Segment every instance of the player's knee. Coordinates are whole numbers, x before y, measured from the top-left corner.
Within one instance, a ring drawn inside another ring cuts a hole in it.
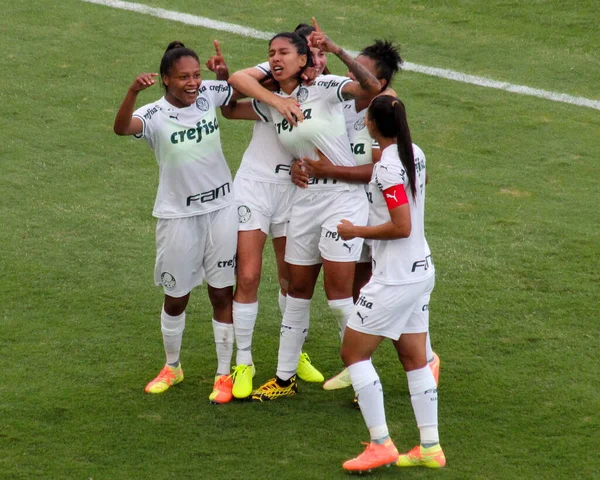
[[[239,271],[237,277],[237,284],[236,289],[246,294],[250,294],[255,293],[258,291],[260,280],[260,272],[243,272]]]
[[[189,294],[183,297],[175,297],[165,296],[164,305],[164,311],[170,316],[177,316],[182,314],[186,309],[189,298]]]
[[[233,287],[217,288],[209,287],[209,298],[214,310],[221,310],[227,308],[231,306],[233,301]]]

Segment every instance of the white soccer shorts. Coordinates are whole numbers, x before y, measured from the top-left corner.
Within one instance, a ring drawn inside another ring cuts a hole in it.
[[[156,242],[157,252],[154,277],[156,285],[162,285],[165,294],[176,298],[184,296],[204,281],[216,289],[235,285],[235,276],[237,241],[237,207],[233,204],[218,210],[204,214],[190,217],[169,219],[158,219],[156,230]]]
[[[432,275],[421,282],[399,285],[390,285],[379,283],[373,277],[361,291],[353,312],[346,326],[356,331],[377,336],[383,336],[397,341],[402,334],[427,332],[429,327],[429,302],[434,286],[436,276]]]
[[[260,230],[274,238],[286,236],[286,231],[291,212],[293,194],[296,188],[292,183],[282,184],[263,182],[245,178],[236,177],[234,181],[234,191],[238,209],[238,230],[245,231]]]
[[[368,218],[368,203],[363,189],[353,188],[347,191],[333,191],[321,190],[313,192],[309,190],[298,189],[294,197],[290,221],[288,227],[285,257],[286,262],[295,265],[313,265],[321,263],[323,259],[335,262],[355,262],[359,260],[362,250],[363,238],[356,238],[346,241],[341,239],[337,232],[337,226],[343,218],[357,225],[366,225]]]

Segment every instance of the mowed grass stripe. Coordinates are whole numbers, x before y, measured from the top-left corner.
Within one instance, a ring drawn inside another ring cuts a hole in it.
[[[600,101],[542,89],[533,88],[528,86],[513,84],[451,70],[405,62],[401,67],[405,70],[474,85],[488,88],[497,89],[528,96],[600,110]],[[163,19],[175,21],[194,26],[199,26],[253,38],[266,40],[271,38],[276,34],[272,32],[266,32],[235,24],[214,20],[204,17],[153,7],[147,5],[117,0],[81,0],[85,2],[102,5],[149,15]],[[348,50],[351,55],[356,56],[360,52]]]

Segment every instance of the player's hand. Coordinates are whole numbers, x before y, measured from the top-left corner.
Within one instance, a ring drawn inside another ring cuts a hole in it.
[[[298,159],[292,163],[291,172],[291,177],[292,183],[301,188],[307,188],[310,177],[304,170],[304,163],[302,159]]]
[[[317,71],[315,67],[306,67],[301,76],[302,80],[305,85],[309,86],[313,84],[317,76]]]
[[[308,38],[308,42],[310,47],[318,48],[323,51],[336,54],[340,48],[321,30],[316,21],[315,17],[313,17],[312,20],[315,31],[311,33]]]
[[[351,240],[356,237],[354,230],[354,225],[349,221],[343,218],[337,226],[337,231],[340,236],[343,240]]]
[[[130,87],[130,90],[137,93],[150,87],[156,83],[155,77],[159,75],[156,73],[142,73],[137,76],[133,83]]]
[[[291,124],[296,127],[298,123],[304,121],[304,116],[298,102],[295,98],[287,97],[277,97],[278,99],[274,106],[283,117]]]
[[[310,176],[317,178],[327,178],[331,177],[332,169],[334,168],[334,164],[318,149],[316,149],[316,152],[319,157],[319,160],[314,160],[307,158],[301,159],[304,161],[305,165],[304,165],[306,173]]]
[[[212,72],[216,74],[217,80],[227,80],[229,76],[228,68],[225,60],[221,52],[218,40],[214,40],[214,43],[216,54],[212,56],[208,59],[206,63],[206,67]]]

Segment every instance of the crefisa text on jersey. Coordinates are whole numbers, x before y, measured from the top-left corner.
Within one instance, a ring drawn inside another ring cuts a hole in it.
[[[204,119],[196,124],[196,128],[193,128],[177,131],[172,134],[170,138],[171,143],[174,144],[182,143],[187,140],[192,141],[196,140],[196,143],[200,143],[204,137],[217,131],[219,127],[216,116],[213,120],[208,122]]]
[[[292,132],[294,128],[294,126],[285,119],[283,119],[282,122],[276,123],[275,126],[278,134],[279,134],[283,131],[287,131]],[[302,112],[304,116],[304,120],[308,120],[312,118],[312,109],[308,108],[310,109],[307,109]]]

